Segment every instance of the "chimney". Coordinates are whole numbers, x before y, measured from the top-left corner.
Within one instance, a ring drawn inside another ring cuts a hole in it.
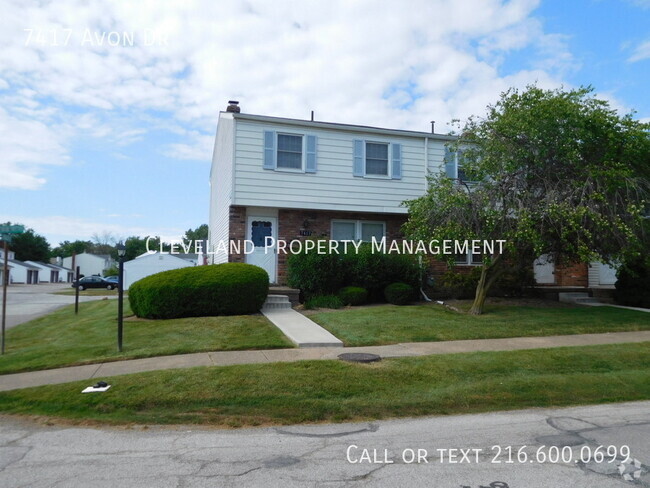
[[[241,110],[239,106],[239,101],[230,100],[228,103],[229,104],[226,109],[226,112],[240,113]]]
[[[431,121],[431,132],[432,134],[435,133],[435,121]]]

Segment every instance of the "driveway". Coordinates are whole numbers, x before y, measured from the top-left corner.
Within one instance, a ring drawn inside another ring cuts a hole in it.
[[[619,488],[650,485],[650,401],[556,409],[536,409],[497,413],[326,425],[310,425],[232,430],[203,429],[192,426],[167,428],[159,427],[95,428],[46,425],[0,416],[0,484],[3,488],[22,487],[282,487],[401,487],[470,488]],[[89,397],[89,401],[102,401],[96,397]]]
[[[55,291],[72,290],[70,283],[44,284],[35,285],[10,285],[7,289],[7,304],[6,327],[10,328],[46,314],[66,305],[74,304],[74,295],[54,295]],[[98,296],[80,296],[80,302],[102,299],[104,297]]]

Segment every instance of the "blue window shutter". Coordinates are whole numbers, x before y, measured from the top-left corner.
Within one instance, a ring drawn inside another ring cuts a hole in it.
[[[264,157],[263,168],[273,170],[276,168],[276,162],[275,140],[276,140],[274,131],[264,131]]]
[[[354,146],[353,171],[353,176],[364,176],[364,140],[353,140]]]
[[[317,169],[317,160],[316,156],[317,148],[317,139],[315,135],[306,135],[306,156],[305,173],[316,173]]]
[[[402,179],[402,165],[401,148],[401,144],[392,144],[392,160],[391,179]]]
[[[448,147],[445,147],[445,168],[446,176],[455,180],[456,176],[454,154]]]

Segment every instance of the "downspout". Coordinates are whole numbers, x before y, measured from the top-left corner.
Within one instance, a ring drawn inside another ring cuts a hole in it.
[[[428,137],[424,137],[424,180],[425,184],[424,186],[425,194],[428,190]],[[420,272],[420,292],[425,301],[430,302],[432,301],[426,294],[423,289],[423,270],[422,257],[420,254],[418,257]]]

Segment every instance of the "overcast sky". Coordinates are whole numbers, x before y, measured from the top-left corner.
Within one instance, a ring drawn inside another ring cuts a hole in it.
[[[506,89],[536,83],[543,87],[591,85],[623,113],[636,109],[638,118],[650,120],[650,0],[478,0],[176,1],[0,1],[0,220],[24,223],[47,237],[53,246],[62,240],[87,239],[93,234],[179,236],[187,229],[207,222],[209,196],[208,175],[218,113],[230,99],[239,100],[243,112],[308,119],[313,109],[318,120],[428,131],[433,119],[438,133],[449,131],[449,121],[480,113]]]

